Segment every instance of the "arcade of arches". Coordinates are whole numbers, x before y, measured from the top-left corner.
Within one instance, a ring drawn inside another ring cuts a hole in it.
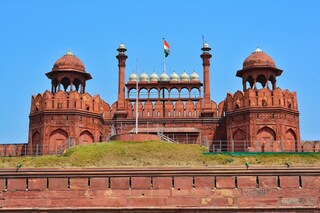
[[[135,73],[130,74],[128,81],[125,77],[127,59],[126,48],[122,43],[117,50],[118,72],[110,75],[118,76],[118,97],[114,103],[107,103],[98,95],[91,95],[85,91],[88,81],[93,79],[86,69],[82,61],[70,51],[56,61],[51,71],[45,74],[51,81],[51,89],[32,97],[30,116],[29,138],[30,152],[40,151],[31,147],[40,146],[50,146],[51,154],[66,146],[66,143],[71,141],[75,144],[82,144],[106,141],[114,135],[135,132],[136,115],[138,115],[138,128],[140,133],[156,134],[160,133],[176,142],[183,143],[194,143],[202,145],[206,144],[211,151],[300,151],[299,113],[296,93],[280,89],[276,83],[283,71],[276,66],[272,58],[258,48],[246,58],[241,69],[236,72],[236,76],[242,79],[243,90],[235,93],[227,93],[226,98],[218,103],[211,100],[210,71],[211,48],[206,42],[201,49],[201,54],[202,70],[191,73],[167,70],[157,74],[154,70],[150,76],[145,71],[139,76]]]

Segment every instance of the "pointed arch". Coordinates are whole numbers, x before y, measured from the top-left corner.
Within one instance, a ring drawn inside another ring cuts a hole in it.
[[[85,144],[92,143],[94,142],[94,138],[93,134],[89,131],[87,130],[85,130],[81,132],[79,136],[79,144]]]
[[[59,128],[51,132],[50,137],[49,143],[49,147],[50,153],[48,154],[53,154],[57,152],[57,149],[63,147],[65,144],[68,138],[68,133],[64,130]]]
[[[274,142],[276,138],[276,134],[274,130],[271,128],[266,126],[258,130],[257,135],[257,143],[258,147],[260,147],[262,152],[267,151],[273,151],[275,143]]]
[[[248,145],[247,146],[246,136],[246,132],[243,130],[239,128],[235,131],[234,131],[233,135],[234,149],[235,152],[241,152],[246,150]]]
[[[71,85],[71,80],[67,77],[63,77],[60,82],[62,85],[65,93],[66,91],[67,93],[68,87],[70,90],[69,86]]]
[[[261,87],[261,88],[265,88],[267,83],[267,79],[265,75],[261,74],[259,74],[256,79],[256,82],[259,83],[260,83]],[[257,84],[257,88],[260,89],[258,85]]]
[[[272,128],[266,126],[258,130],[257,135],[257,139],[261,141],[266,142],[275,141],[276,137],[276,133],[275,132]]]
[[[290,128],[286,131],[284,143],[282,145],[282,150],[285,151],[297,151],[297,143],[296,134],[292,128]]]
[[[170,98],[179,98],[179,90],[175,87],[174,87],[170,89]]]
[[[41,136],[39,132],[37,131],[35,131],[32,136],[32,150],[31,148],[32,152],[32,155],[42,154],[41,143]]]

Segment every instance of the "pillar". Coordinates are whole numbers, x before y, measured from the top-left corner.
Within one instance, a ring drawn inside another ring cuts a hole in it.
[[[125,107],[125,72],[126,60],[128,57],[125,53],[127,49],[125,48],[124,44],[121,43],[118,49],[117,48],[118,54],[116,57],[118,60],[119,73],[118,86],[118,96],[117,107],[117,111],[115,115],[117,117],[122,117],[122,118],[126,117],[127,113]]]
[[[212,56],[209,52],[211,49],[207,43],[206,42],[201,50],[204,52],[199,56],[202,58],[203,64],[203,74],[204,82],[203,100],[204,98],[202,109],[202,116],[209,117],[207,116],[211,117],[213,114],[212,108],[211,107],[210,88],[210,59]]]

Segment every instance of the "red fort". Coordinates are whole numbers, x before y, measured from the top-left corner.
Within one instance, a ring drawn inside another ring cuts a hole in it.
[[[242,69],[236,71],[236,76],[242,79],[242,90],[238,90],[234,94],[228,93],[225,99],[219,103],[211,100],[210,91],[210,75],[215,74],[210,72],[211,49],[206,42],[201,49],[203,81],[195,71],[190,75],[183,71],[180,76],[174,71],[169,75],[164,71],[159,75],[154,72],[149,76],[144,72],[138,77],[136,73],[132,73],[126,83],[125,73],[127,58],[125,45],[120,44],[116,57],[118,61],[118,100],[113,103],[108,103],[101,99],[99,95],[91,95],[86,92],[86,81],[91,80],[91,75],[86,71],[84,63],[70,51],[55,62],[51,71],[45,74],[51,81],[51,89],[37,95],[32,96],[29,127],[28,152],[33,155],[36,151],[42,154],[54,153],[68,141],[78,144],[106,141],[127,133],[134,133],[137,113],[139,117],[138,131],[153,136],[160,136],[179,143],[190,143],[206,145],[213,151],[300,151],[300,137],[298,104],[296,93],[281,89],[277,83],[277,77],[281,75],[283,71],[277,67],[273,59],[258,48],[244,60]],[[138,106],[136,106],[136,88],[138,80]]]

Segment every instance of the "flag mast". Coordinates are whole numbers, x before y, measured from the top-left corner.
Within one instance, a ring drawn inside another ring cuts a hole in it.
[[[166,59],[165,61],[166,55],[164,51],[163,56],[163,72],[166,73]],[[164,44],[165,42],[165,38],[163,38]]]
[[[139,114],[138,109],[138,93],[139,95],[138,87],[138,83],[139,77],[136,82],[136,123],[135,134],[138,134],[138,118]],[[136,64],[136,71],[138,77],[138,59],[137,57]]]

